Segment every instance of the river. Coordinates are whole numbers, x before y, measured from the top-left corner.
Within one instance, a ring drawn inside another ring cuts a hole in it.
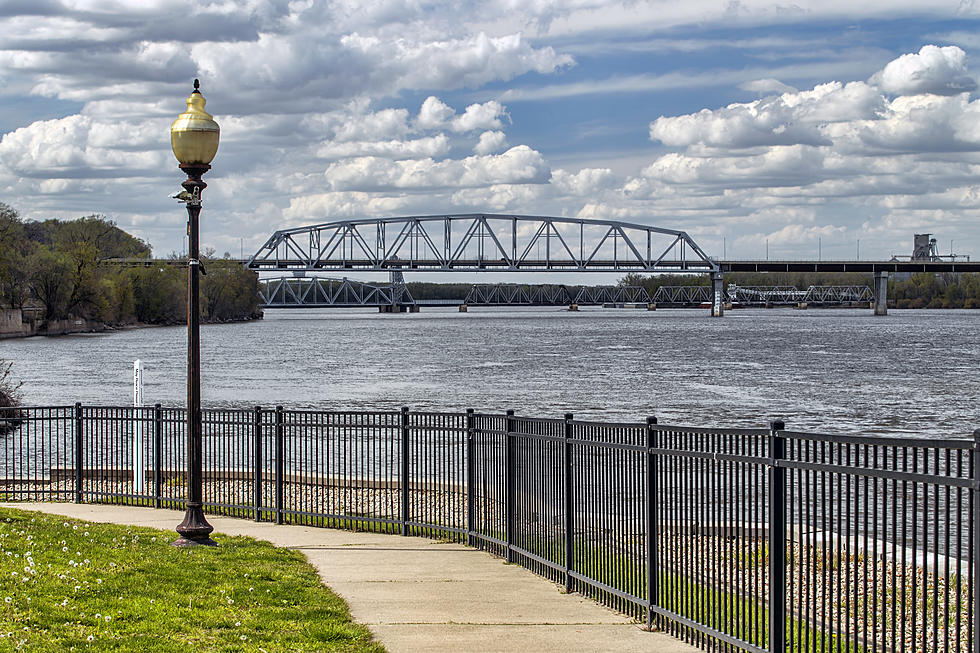
[[[641,421],[650,414],[669,424],[760,427],[779,417],[792,429],[833,433],[916,434],[932,437],[968,437],[980,426],[977,327],[980,311],[891,311],[887,317],[873,317],[869,310],[734,310],[721,319],[710,319],[704,310],[642,310],[586,308],[576,313],[557,308],[471,308],[469,313],[430,308],[416,314],[386,314],[356,309],[269,309],[263,321],[202,326],[202,377],[204,406],[239,407],[258,405],[341,410],[374,409],[461,410],[470,407],[485,413],[515,409],[519,414],[557,417],[569,411],[584,419]],[[186,332],[182,326],[0,341],[0,358],[13,362],[25,405],[65,405],[80,401],[87,404],[126,405],[132,402],[132,364],[137,357],[145,363],[145,402],[179,406],[185,400]]]

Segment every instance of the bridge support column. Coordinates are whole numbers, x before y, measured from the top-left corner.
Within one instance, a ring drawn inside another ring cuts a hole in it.
[[[651,302],[646,304],[646,310],[649,311],[655,311],[656,309],[656,303]]]
[[[420,308],[418,305],[412,304],[414,305],[409,305],[409,312],[412,313],[416,313],[420,312]]]
[[[725,301],[724,294],[724,272],[711,272],[712,288],[712,298],[711,317],[722,317],[724,314],[724,305]]]
[[[887,315],[887,291],[888,271],[883,271],[874,273],[874,300],[873,307],[875,316],[882,316]]]
[[[458,310],[459,312],[464,313],[468,311],[468,306],[465,304],[460,304]]]

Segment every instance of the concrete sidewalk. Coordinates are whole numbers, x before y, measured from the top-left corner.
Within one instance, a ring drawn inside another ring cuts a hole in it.
[[[268,541],[278,546],[299,550],[316,567],[324,583],[347,601],[354,619],[368,627],[389,651],[536,652],[540,651],[591,652],[655,651],[665,653],[690,653],[696,649],[665,634],[648,632],[628,619],[576,594],[565,595],[556,585],[524,569],[465,546],[419,538],[293,526],[283,526],[208,515],[216,534],[241,535]],[[145,526],[170,530],[182,520],[183,512],[106,505],[45,503],[2,503],[4,507],[45,512],[90,521]]]

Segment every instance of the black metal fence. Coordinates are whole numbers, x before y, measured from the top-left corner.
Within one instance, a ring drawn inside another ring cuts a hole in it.
[[[207,512],[261,520],[445,538],[482,548],[708,650],[735,651],[878,651],[930,653],[980,653],[976,553],[980,524],[977,471],[980,430],[971,441],[843,436],[792,432],[777,422],[768,429],[708,429],[657,425],[656,420],[622,424],[473,413],[289,411],[256,409],[204,411],[204,493]],[[183,408],[74,407],[0,409],[0,497],[6,500],[88,501],[182,508],[184,499],[186,437]]]

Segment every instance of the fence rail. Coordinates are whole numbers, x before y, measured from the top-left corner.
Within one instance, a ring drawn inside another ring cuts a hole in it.
[[[445,538],[481,548],[707,650],[849,652],[980,653],[976,556],[980,510],[977,472],[980,430],[971,441],[825,435],[790,431],[779,421],[764,429],[713,429],[659,425],[653,417],[642,423],[609,423],[474,413],[300,411],[258,408],[204,411],[204,495],[208,512],[261,520]],[[3,499],[122,503],[181,509],[185,502],[185,410],[179,409],[76,406],[0,409],[0,495]]]

